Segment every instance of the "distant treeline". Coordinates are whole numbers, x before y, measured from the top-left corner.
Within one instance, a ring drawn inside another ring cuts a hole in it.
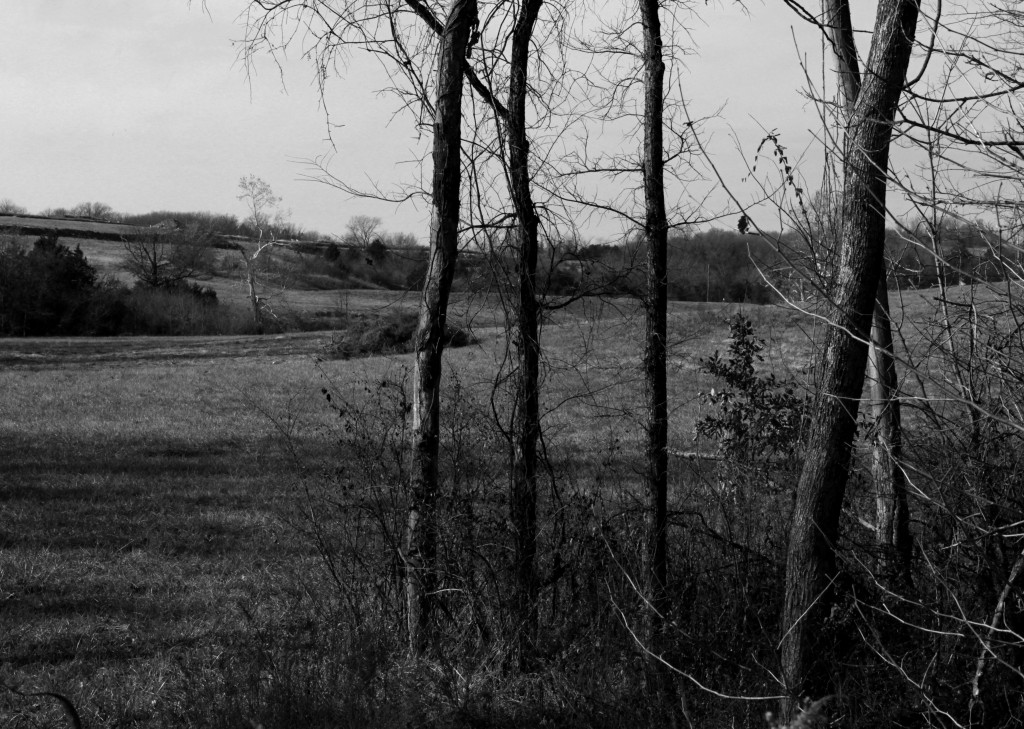
[[[671,236],[668,251],[669,297],[674,300],[763,304],[778,301],[782,297],[803,299],[828,286],[833,258],[829,246],[797,232],[760,236],[720,228]],[[934,235],[886,230],[886,248],[890,263],[890,288],[927,288],[937,285],[941,265],[949,283],[1004,279],[1021,263],[1020,251],[1008,246],[1000,247],[994,233],[976,225],[949,225]],[[427,269],[428,251],[408,235],[381,233],[365,244],[345,239],[312,247],[294,246],[305,255],[305,268],[319,288],[375,288],[413,290],[421,286]],[[619,243],[547,242],[539,260],[538,285],[540,294],[554,296],[585,295],[640,296],[646,285],[646,249],[638,239]],[[486,291],[513,284],[516,260],[509,242],[486,249],[469,244],[457,261],[454,288],[465,291]],[[169,220],[226,235],[245,235],[245,227],[233,216],[158,212],[132,218],[132,223],[152,225]]]
[[[1024,257],[1019,246],[1003,240],[999,232],[982,223],[945,224],[933,232],[920,225],[915,231],[902,233],[887,229],[886,249],[891,265],[890,288],[929,288],[937,285],[941,268],[949,284],[965,284],[984,281],[997,281],[1020,276]]]
[[[668,248],[668,294],[670,299],[681,301],[714,301],[767,303],[776,300],[772,290],[760,272],[776,262],[777,257],[770,242],[758,237],[720,229],[713,229],[685,235],[670,236]],[[547,289],[552,293],[568,293],[575,291],[628,295],[641,295],[646,286],[646,248],[641,242],[628,242],[622,245],[590,244],[555,252],[553,257],[557,264],[549,271]]]
[[[887,281],[889,289],[923,289],[937,286],[941,275],[951,285],[1003,280],[1021,276],[1023,258],[1019,247],[1005,241],[999,232],[980,222],[950,221],[933,228],[922,223],[899,230],[891,228],[886,230],[885,249],[889,268]],[[835,258],[827,236],[812,236],[792,230],[776,237],[773,246],[775,256],[768,275],[781,292],[799,297],[816,287],[827,290],[834,272]]]
[[[715,230],[677,238],[670,243],[669,294],[674,300],[764,303],[774,300],[771,287],[765,283],[753,261],[772,255],[771,246],[765,241],[727,231]],[[568,244],[557,242],[545,246],[538,267],[538,286],[540,295],[555,296],[589,295],[640,296],[646,285],[645,252],[639,244]],[[349,289],[366,287],[413,290],[422,285],[428,264],[428,250],[423,247],[391,247],[385,239],[378,239],[364,248],[347,248],[329,243],[322,251],[322,262],[306,261],[305,269]],[[493,291],[515,284],[516,259],[510,244],[483,250],[470,246],[457,260],[453,287],[462,291]],[[753,260],[747,248],[756,249]]]
[[[218,235],[239,236],[247,236],[252,234],[250,227],[236,216],[227,214],[193,211],[187,212],[162,210],[138,214],[127,214],[119,216],[121,221],[127,224],[150,227],[167,223],[173,221],[183,227],[193,226]],[[299,224],[288,221],[275,222],[275,234],[277,238],[288,239],[318,240],[322,237],[319,232],[304,228]]]
[[[788,231],[781,234],[752,235],[733,230],[714,229],[672,234],[668,252],[669,296],[673,300],[768,303],[787,296],[802,299],[828,287],[833,265],[829,232]],[[360,288],[415,289],[421,285],[427,268],[427,251],[412,234],[383,232],[380,219],[356,215],[349,223],[347,233],[330,241],[318,232],[285,220],[274,222],[273,236],[304,256],[304,278],[313,288]],[[941,271],[951,284],[1000,280],[1020,270],[1021,256],[1017,248],[999,243],[999,234],[980,223],[947,223],[934,230],[920,222],[906,231],[886,230],[886,249],[890,263],[889,287],[926,288],[937,285]],[[641,295],[646,285],[646,251],[638,236],[617,243],[549,240],[543,249],[538,272],[538,286],[542,295]],[[42,211],[45,216],[69,216],[158,230],[190,230],[208,241],[224,236],[233,246],[256,234],[250,223],[234,215],[208,212],[158,210],[140,214],[118,214],[103,203],[84,203],[73,208]],[[468,241],[455,271],[456,290],[490,290],[512,284],[515,270],[514,240],[480,245]],[[6,200],[0,211],[24,215],[24,209]],[[46,232],[61,237],[80,237],[86,233],[53,229]]]
[[[780,234],[753,235],[731,230],[713,229],[670,236],[668,251],[669,298],[682,301],[714,301],[768,303],[784,297],[805,298],[817,290],[826,290],[834,273],[835,260],[827,236],[790,231]],[[940,272],[950,285],[999,280],[1024,275],[1024,256],[1018,247],[1001,241],[999,233],[980,223],[947,223],[933,230],[919,224],[912,230],[887,229],[885,245],[890,268],[888,287],[902,289],[927,288],[938,285]],[[592,292],[640,295],[646,286],[646,250],[640,241],[621,244],[556,245],[548,248],[546,269],[542,271],[543,289],[550,293]]]

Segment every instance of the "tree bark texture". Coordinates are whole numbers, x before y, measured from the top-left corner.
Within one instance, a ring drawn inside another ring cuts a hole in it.
[[[430,260],[420,303],[415,345],[415,364],[413,402],[413,461],[411,497],[405,535],[406,602],[409,649],[413,655],[422,655],[431,644],[433,606],[438,577],[436,564],[438,531],[436,505],[439,490],[438,475],[440,389],[442,369],[443,334],[458,248],[458,232],[460,213],[462,96],[466,51],[472,29],[477,23],[477,0],[455,0],[448,15],[438,48],[438,84],[434,128]]]
[[[897,374],[895,365],[886,269],[884,260],[878,286],[872,324],[867,370],[874,434],[872,446],[872,476],[876,497],[876,542],[881,553],[880,565],[886,576],[906,581],[910,578],[909,567],[912,550],[905,476],[900,461],[902,457],[902,436]],[[848,0],[822,0],[825,28],[834,59],[840,88],[842,92],[844,115],[848,122],[852,119],[861,87],[861,79]],[[884,228],[881,242],[875,241],[871,245],[884,247]]]
[[[538,218],[532,198],[526,116],[530,47],[534,28],[543,0],[525,0],[519,10],[512,36],[507,127],[509,154],[509,174],[510,190],[517,221],[517,242],[519,246],[515,341],[517,361],[515,381],[515,404],[512,417],[513,458],[510,489],[510,513],[515,543],[515,573],[516,585],[513,608],[516,624],[516,652],[521,665],[530,660],[536,643],[539,586],[536,569],[537,537],[537,489],[538,445],[540,433],[539,397],[539,304],[536,291],[536,277],[538,254]]]
[[[910,568],[913,546],[911,531],[906,477],[902,465],[902,429],[896,369],[893,354],[893,343],[885,263],[880,277],[872,326],[866,377],[869,385],[872,419],[874,429],[872,445],[872,477],[876,500],[876,540],[880,553],[879,565],[883,579],[894,579],[897,583],[909,584],[912,578]]]
[[[798,485],[789,541],[781,645],[783,674],[790,698],[819,697],[828,693],[835,669],[833,650],[835,635],[830,620],[838,574],[835,549],[865,371],[875,304],[884,258],[885,193],[892,125],[910,57],[919,7],[917,0],[880,0],[866,73],[851,114],[846,137],[839,268],[833,295],[832,325],[827,331],[822,353],[822,375],[815,417],[808,436],[805,461]],[[791,700],[782,708],[785,717],[791,716],[795,704]]]
[[[840,88],[842,92],[845,115],[848,122],[852,115],[854,107],[860,91],[861,79],[849,4],[849,0],[822,0],[823,20],[827,40],[831,48]]]
[[[640,0],[640,13],[644,37],[644,113],[643,179],[645,206],[645,223],[644,232],[648,258],[644,366],[646,425],[645,466],[644,481],[647,494],[646,518],[645,575],[644,583],[648,605],[647,639],[652,652],[660,655],[664,649],[665,617],[669,608],[667,585],[668,560],[667,551],[668,416],[666,367],[667,291],[667,239],[668,229],[664,185],[664,77],[665,69],[658,0]],[[652,661],[649,675],[659,693],[664,694],[669,688],[663,665]]]
[[[257,291],[256,270],[255,272],[256,262],[255,257],[250,258],[246,251],[240,248],[240,252],[245,263],[247,288],[249,300],[255,328],[257,334],[262,334],[264,330],[262,307]]]

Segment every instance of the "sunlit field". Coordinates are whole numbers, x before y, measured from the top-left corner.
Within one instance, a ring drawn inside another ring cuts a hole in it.
[[[70,697],[90,726],[174,725],[192,716],[224,651],[288,622],[308,620],[311,602],[323,599],[325,568],[303,518],[303,493],[311,482],[330,484],[341,432],[323,388],[365,405],[383,379],[402,383],[411,364],[408,355],[333,361],[320,357],[330,334],[321,332],[251,337],[0,339],[0,432],[4,517],[0,534],[0,581],[5,629],[0,637],[0,683],[26,691],[55,691]],[[638,406],[642,325],[633,301],[582,301],[553,315],[543,331],[547,368],[543,396],[548,454],[553,464],[575,462],[575,479],[586,481],[613,450],[631,449],[639,437]],[[672,313],[673,444],[680,451],[691,450],[698,391],[708,384],[697,371],[698,359],[728,345],[725,320],[735,305],[674,305]],[[504,350],[504,335],[499,327],[478,327],[479,344],[449,352],[447,381],[478,404],[488,403]],[[809,350],[803,315],[782,309],[748,308],[762,335],[772,340],[768,363],[781,371],[805,367]],[[0,722],[6,726],[57,717],[61,710],[56,700],[3,695]],[[382,292],[354,292],[349,295],[363,310],[382,305]]]
[[[330,697],[332,681],[342,681],[323,664],[324,646],[345,653],[324,625],[349,595],[327,535],[343,501],[377,509],[375,518],[401,522],[401,487],[388,463],[402,461],[410,355],[336,359],[329,355],[333,332],[302,332],[261,336],[0,339],[0,435],[3,517],[0,534],[0,593],[5,629],[0,635],[0,683],[14,690],[0,694],[0,724],[11,727],[63,721],[60,701],[31,693],[56,692],[69,698],[89,727],[235,725],[274,708],[280,725],[316,714],[288,692],[329,693],[311,702],[328,722],[368,716]],[[613,514],[641,503],[640,480],[642,317],[635,301],[583,299],[549,313],[543,331],[544,491],[541,496],[542,539],[556,540],[555,532],[544,533],[544,514]],[[729,518],[737,498],[691,454],[714,451],[714,444],[694,440],[694,424],[703,413],[700,394],[715,386],[699,362],[729,347],[728,318],[742,312],[767,344],[759,368],[798,385],[812,379],[812,344],[821,334],[820,320],[798,308],[673,303],[670,310],[671,500],[680,514],[700,511],[705,524]],[[499,374],[508,353],[496,300],[464,296],[454,306],[474,327],[477,343],[448,351],[446,362],[447,453],[452,483],[474,483],[464,496],[499,527],[508,484],[498,424],[508,397]],[[935,311],[935,291],[904,294],[895,318],[906,338],[905,359],[928,358],[928,345],[918,334]],[[296,650],[321,671],[304,688],[288,684],[287,700],[265,671]],[[339,292],[363,315],[411,304],[401,292]],[[406,707],[402,716],[375,715],[383,724],[399,724],[422,709]],[[781,544],[784,514],[765,533]],[[688,546],[675,559],[684,564],[698,558]],[[348,559],[375,542],[359,537]],[[314,291],[304,305],[321,306]],[[685,531],[675,533],[679,544],[689,544]],[[745,529],[767,527],[755,519]]]
[[[325,626],[349,595],[337,556],[382,546],[369,536],[341,546],[324,535],[350,517],[331,516],[343,501],[401,525],[402,462],[410,355],[336,359],[329,354],[334,332],[300,332],[259,336],[0,339],[0,462],[4,519],[0,525],[0,597],[5,630],[0,634],[0,683],[14,690],[0,694],[0,726],[63,721],[60,701],[30,693],[57,692],[71,700],[89,727],[224,725],[259,716],[269,727],[321,715],[326,724],[368,715],[330,696],[335,681],[350,687],[323,654],[350,651]],[[639,471],[642,431],[642,312],[632,300],[594,298],[551,311],[543,328],[544,489],[541,495],[542,540],[557,541],[555,522],[545,525],[545,515],[580,514],[570,526],[601,512],[609,525],[642,503]],[[728,319],[742,312],[767,344],[759,369],[800,385],[813,379],[812,353],[822,325],[813,314],[795,308],[673,303],[670,310],[671,500],[679,515],[700,512],[705,526],[763,530],[780,548],[784,512],[766,522],[730,523],[737,498],[695,453],[713,453],[715,444],[695,440],[694,424],[705,412],[700,395],[718,384],[700,369],[701,360],[730,346]],[[499,428],[509,399],[500,376],[507,347],[496,300],[466,296],[454,302],[478,341],[446,353],[447,477],[477,508],[477,518],[501,531],[508,479]],[[923,371],[935,348],[923,333],[935,316],[935,291],[904,293],[894,318],[905,339],[897,354]],[[351,308],[367,315],[410,304],[402,293],[345,291]],[[269,677],[283,655],[320,673],[289,678],[287,698]],[[699,559],[682,520],[673,526],[681,566]],[[425,714],[410,704],[398,715],[372,715],[390,726]],[[431,678],[416,673],[412,684],[388,685],[400,698]],[[594,696],[586,694],[570,713],[581,726],[599,719],[574,713]],[[295,691],[318,694],[311,706],[296,704]],[[595,586],[595,600],[607,600],[609,587]],[[523,697],[518,694],[500,713],[506,717]],[[589,691],[605,694],[612,686],[594,685]],[[766,518],[775,502],[761,501]]]

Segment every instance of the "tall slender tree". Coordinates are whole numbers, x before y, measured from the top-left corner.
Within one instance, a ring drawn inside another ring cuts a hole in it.
[[[837,595],[836,544],[867,360],[873,314],[884,260],[885,199],[892,127],[908,67],[919,10],[919,0],[880,0],[865,75],[850,116],[846,135],[838,267],[832,299],[831,323],[821,353],[821,381],[815,417],[809,432],[803,469],[799,480],[787,554],[782,644],[782,668],[790,698],[827,694],[834,668],[828,619]],[[783,706],[783,713],[790,716],[795,705],[791,699]]]
[[[308,37],[307,53],[317,60],[318,69],[333,65],[349,46],[368,47],[386,64],[393,79],[404,81],[391,87],[407,108],[420,109],[419,122],[431,117],[434,171],[429,196],[432,204],[429,263],[421,300],[416,345],[413,403],[413,472],[410,504],[402,550],[407,569],[405,597],[410,651],[417,655],[429,647],[437,581],[436,559],[438,531],[435,510],[439,490],[438,475],[440,385],[444,327],[458,249],[462,174],[463,77],[502,126],[521,130],[510,135],[510,156],[515,159],[511,187],[524,242],[521,291],[526,304],[517,312],[523,362],[522,417],[518,417],[511,509],[516,532],[516,570],[524,598],[517,602],[523,607],[536,604],[536,453],[540,427],[537,403],[538,355],[535,285],[537,220],[529,194],[530,176],[525,130],[526,77],[533,28],[541,3],[531,0],[518,8],[512,45],[519,74],[511,73],[509,95],[523,101],[516,123],[509,125],[509,111],[468,61],[484,30],[479,25],[477,0],[453,0],[444,18],[441,5],[427,4],[419,0],[362,0],[341,6],[329,0],[251,0],[245,56],[262,46],[273,53],[293,38]],[[353,194],[380,196],[353,188],[324,170],[321,180]],[[527,625],[537,622],[523,609]],[[429,68],[437,69],[433,78],[426,75]],[[395,201],[410,196],[404,191]],[[490,140],[484,141],[491,155]]]
[[[538,443],[540,435],[539,388],[540,343],[539,338],[539,303],[537,295],[537,277],[539,221],[532,196],[526,110],[533,31],[543,0],[524,0],[518,9],[512,34],[507,125],[510,194],[515,212],[518,250],[515,343],[518,358],[515,387],[515,404],[512,423],[513,459],[511,474],[510,513],[515,536],[515,612],[517,623],[517,650],[521,664],[529,660],[536,642],[538,586],[536,562],[537,546],[537,487]]]
[[[645,598],[649,601],[647,639],[654,654],[659,656],[664,652],[666,616],[669,608],[667,530],[668,438],[667,351],[667,302],[668,286],[667,263],[668,224],[665,200],[664,102],[664,83],[665,67],[659,1],[655,0],[640,0],[639,6],[643,35],[643,87],[644,91],[642,168],[645,212],[643,233],[647,251],[647,285],[645,295],[645,348],[643,361],[645,390],[645,452],[644,481],[646,492]],[[648,671],[648,680],[656,694],[663,695],[669,690],[668,677],[662,662],[652,657]]]
[[[477,0],[454,0],[447,17],[438,47],[437,88],[434,121],[432,200],[429,263],[420,303],[418,325],[415,340],[415,366],[413,400],[413,483],[405,533],[406,599],[409,648],[413,654],[423,654],[430,644],[437,577],[437,502],[439,489],[438,474],[443,337],[458,248],[460,212],[462,104],[464,69],[471,34],[477,22]]]
[[[872,476],[876,497],[876,539],[881,555],[880,563],[886,575],[909,581],[912,546],[905,476],[902,463],[902,431],[897,373],[893,351],[893,338],[888,289],[888,265],[885,261],[879,278],[872,321],[867,371],[873,429],[872,450]],[[861,78],[850,9],[848,0],[823,0],[824,30],[834,59],[842,103],[842,118],[847,124],[852,118],[861,87]],[[846,148],[842,157],[845,162],[857,150]],[[884,248],[884,228],[881,232],[883,240],[872,242],[872,246]]]

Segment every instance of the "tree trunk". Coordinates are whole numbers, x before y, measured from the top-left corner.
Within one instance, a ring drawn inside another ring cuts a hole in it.
[[[438,51],[438,84],[434,131],[430,258],[419,309],[419,318],[415,342],[415,363],[413,405],[413,481],[405,538],[406,599],[409,648],[412,655],[422,655],[431,643],[433,605],[437,583],[437,535],[436,504],[438,493],[439,408],[444,328],[457,254],[460,211],[462,94],[463,71],[470,34],[477,21],[477,0],[455,0],[447,18]]]
[[[906,581],[910,578],[909,566],[912,550],[905,476],[900,461],[902,457],[902,436],[897,374],[893,354],[893,341],[888,294],[886,265],[884,261],[878,286],[872,324],[867,372],[874,427],[872,473],[876,496],[876,542],[881,553],[880,565],[884,575]],[[843,101],[843,109],[847,124],[852,119],[861,86],[861,79],[848,0],[822,0],[826,33],[832,50]],[[871,245],[884,248],[884,227],[881,241],[874,241]],[[846,147],[846,154],[855,153],[852,148]]]
[[[872,476],[876,497],[876,542],[881,554],[879,562],[883,579],[893,579],[905,585],[911,582],[912,541],[906,480],[902,465],[902,432],[900,408],[897,392],[898,382],[893,354],[893,343],[887,286],[885,263],[880,277],[872,326],[867,372],[874,429],[872,447]]]
[[[519,11],[512,37],[508,113],[509,172],[512,202],[516,213],[519,250],[516,328],[517,370],[515,380],[515,404],[512,417],[513,458],[510,494],[510,514],[515,537],[515,589],[516,651],[521,667],[525,667],[534,652],[537,628],[538,581],[536,571],[537,532],[537,451],[540,429],[539,402],[539,305],[536,293],[536,274],[538,254],[538,220],[532,197],[526,128],[526,97],[528,89],[528,65],[533,29],[543,0],[526,0]]]
[[[814,423],[809,432],[804,466],[799,480],[789,541],[781,644],[783,673],[790,698],[817,697],[828,693],[836,667],[831,650],[835,636],[829,621],[836,593],[837,566],[835,548],[868,353],[868,344],[884,257],[885,192],[892,125],[908,65],[918,12],[918,0],[880,0],[865,78],[851,113],[846,141],[839,268],[835,284],[833,318],[822,351],[822,374]],[[791,715],[795,705],[791,699],[783,708],[784,718]]]
[[[240,249],[241,254],[245,262],[246,278],[249,299],[255,327],[257,333],[262,334],[264,330],[264,326],[261,305],[257,292],[257,286],[255,268],[256,263],[254,258],[250,258],[244,249]]]
[[[665,206],[663,125],[664,105],[664,63],[658,0],[640,0],[640,13],[644,37],[644,117],[643,180],[645,204],[645,222],[644,233],[648,256],[644,366],[646,426],[645,464],[644,481],[647,494],[644,597],[649,601],[647,635],[650,650],[660,656],[665,650],[665,617],[669,608],[667,589],[667,512],[668,426],[666,360],[667,299],[667,215]],[[649,681],[662,699],[669,699],[670,682],[663,665],[652,659],[648,673]]]

